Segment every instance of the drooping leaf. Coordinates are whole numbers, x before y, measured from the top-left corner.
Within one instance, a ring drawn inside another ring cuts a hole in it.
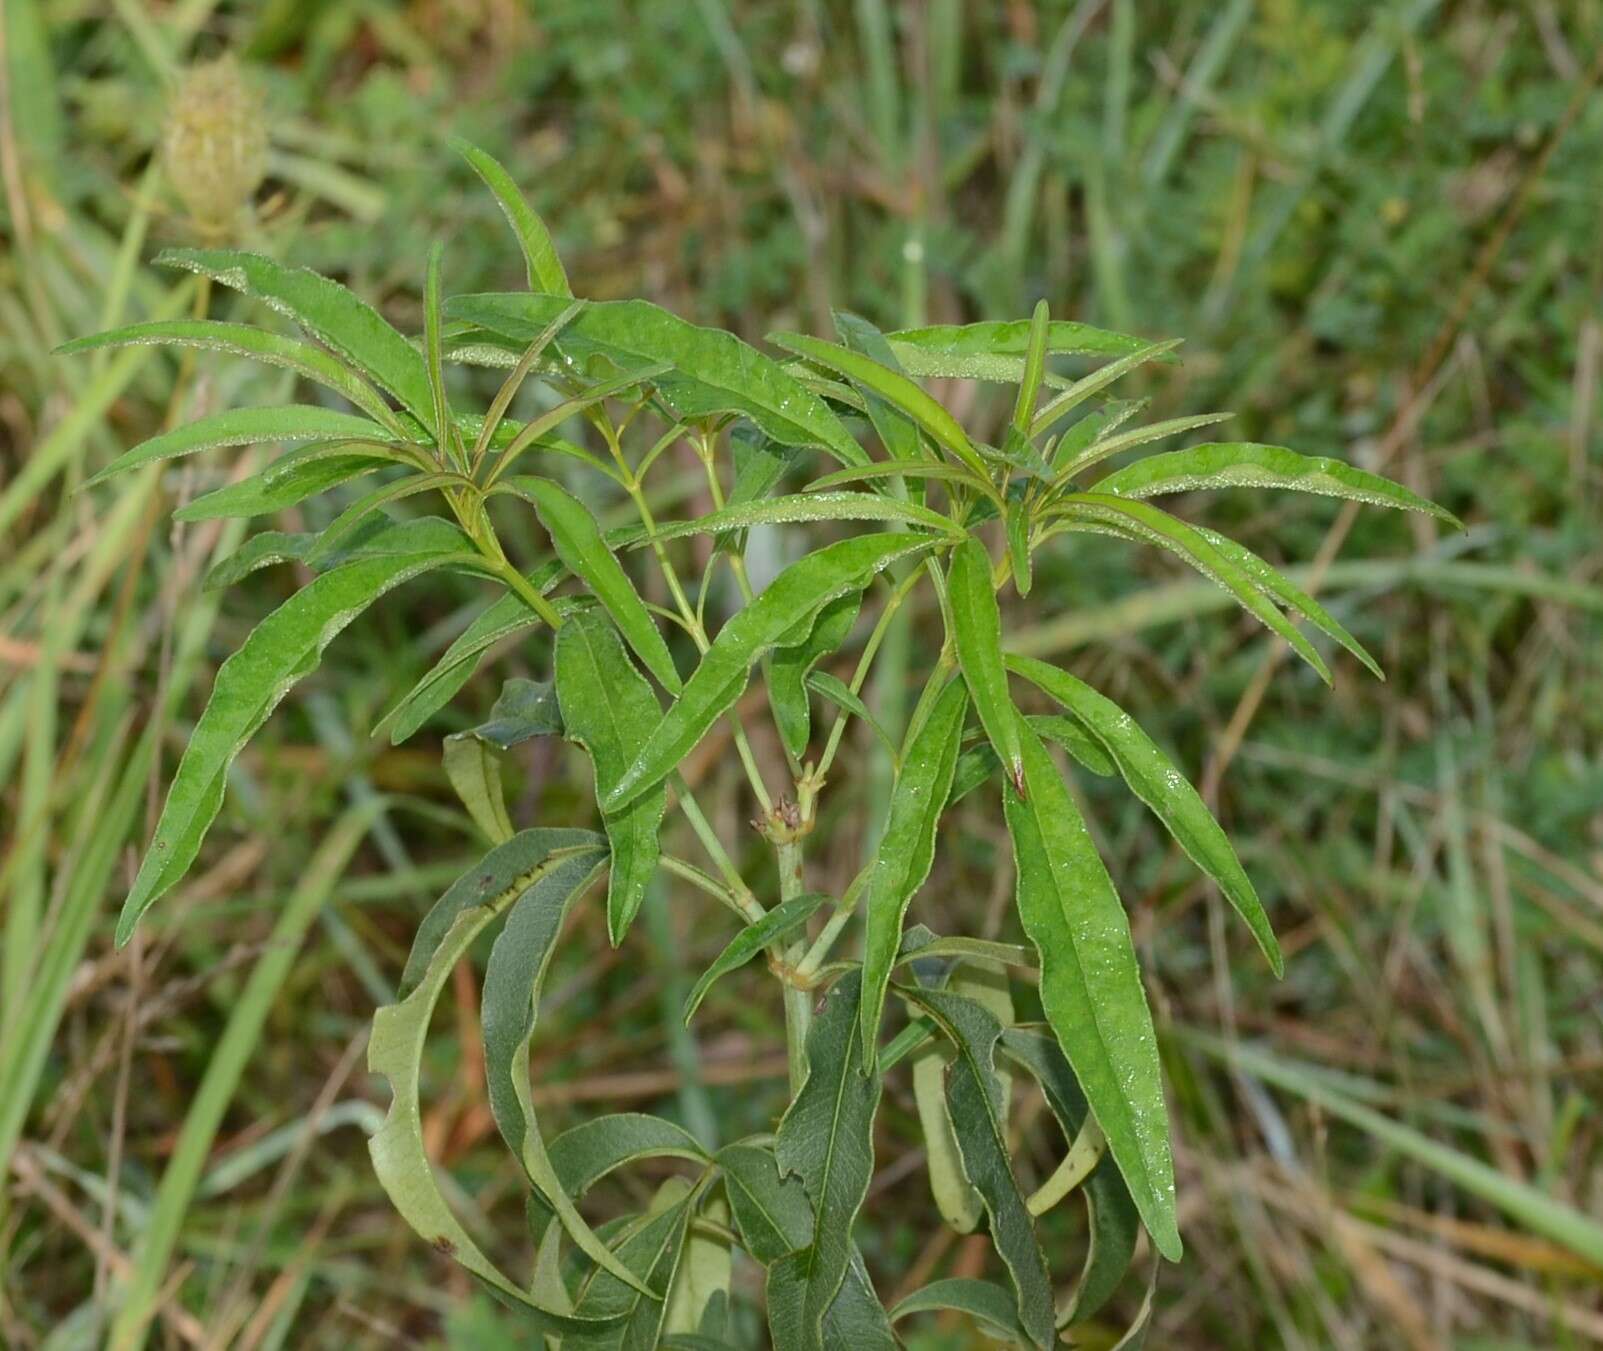
[[[887,820],[862,900],[865,928],[860,1008],[861,1062],[867,1072],[874,1073],[876,1049],[886,994],[901,942],[904,918],[912,899],[929,874],[934,855],[937,826],[949,795],[969,700],[963,681],[950,679],[909,747],[892,791]]]
[[[956,653],[981,723],[1016,791],[1025,791],[1017,714],[1012,703],[1002,656],[1000,612],[992,582],[991,560],[979,540],[970,536],[953,551],[948,574],[948,592]]]
[[[491,746],[467,733],[457,733],[445,739],[442,758],[447,777],[474,822],[492,843],[505,843],[514,833],[505,802],[499,753]]]
[[[777,727],[790,753],[799,760],[805,754],[811,731],[811,711],[805,683],[813,668],[822,658],[840,647],[856,624],[861,605],[861,592],[851,591],[821,607],[804,642],[778,648],[773,654],[768,671],[767,688]]]
[[[1142,498],[1165,493],[1240,486],[1276,488],[1329,496],[1428,514],[1462,529],[1460,521],[1442,507],[1385,478],[1331,458],[1303,455],[1282,446],[1236,442],[1199,445],[1141,459],[1098,481],[1094,492],[1117,497]]]
[[[599,524],[581,502],[552,480],[521,475],[504,481],[506,486],[533,503],[562,563],[589,588],[613,619],[625,640],[650,672],[673,694],[683,687],[662,634],[628,576],[604,540]]]
[[[729,412],[748,418],[773,439],[787,445],[823,447],[843,464],[866,463],[866,455],[826,405],[770,359],[725,331],[697,327],[643,300],[588,302],[556,340],[565,356],[582,362],[597,355],[626,370],[661,361],[673,362],[673,370],[656,378],[657,390],[681,420],[691,421]],[[486,294],[452,298],[446,312],[524,346],[568,303],[558,296]]]
[[[288,508],[364,474],[378,470],[391,460],[390,456],[373,452],[332,453],[323,445],[306,448],[317,453],[306,457],[295,451],[256,474],[193,499],[173,513],[174,520],[185,522],[225,518],[243,518],[268,514]]]
[[[143,465],[188,455],[213,448],[265,443],[312,442],[389,441],[392,435],[370,419],[310,405],[291,405],[227,410],[201,417],[148,439],[129,449],[87,481],[88,487]]]
[[[1106,1136],[1113,1155],[1158,1249],[1174,1261],[1182,1251],[1176,1226],[1173,1169],[1156,1039],[1125,912],[1076,806],[1046,749],[1026,724],[1020,730],[1029,797],[1021,797],[1012,784],[1004,783],[1005,812],[1015,854],[1020,919],[1041,960],[1041,1000],[1049,1021]]]
[[[711,1161],[703,1148],[684,1128],[664,1119],[640,1113],[616,1113],[584,1121],[551,1140],[547,1154],[562,1191],[571,1198],[580,1198],[600,1179],[627,1163],[650,1158],[680,1158],[703,1166]]]
[[[1082,1321],[1093,1317],[1113,1294],[1133,1260],[1142,1221],[1114,1160],[1106,1153],[1080,1188],[1086,1201],[1089,1219],[1089,1246],[1082,1270],[1066,1303],[1060,1305],[1060,1323]],[[1004,1055],[1035,1076],[1068,1144],[1076,1140],[1086,1121],[1087,1104],[1067,1060],[1049,1028],[1012,1027],[1004,1030],[1000,1044]]]
[[[849,520],[901,522],[951,537],[956,531],[950,519],[917,504],[871,493],[839,492],[809,492],[730,506],[693,520],[662,524],[639,544],[643,544],[695,534],[711,534],[763,524]]]
[[[514,677],[506,682],[492,709],[488,720],[472,729],[469,735],[504,752],[536,736],[562,735],[564,729],[553,683]]]
[[[740,695],[756,662],[840,595],[861,590],[876,573],[898,559],[926,550],[928,541],[903,532],[861,535],[829,545],[786,567],[755,600],[725,623],[678,698],[625,773],[604,797],[602,809],[613,812],[664,780]]]
[[[367,381],[324,350],[302,340],[244,324],[198,319],[175,319],[138,323],[71,341],[54,350],[61,355],[136,345],[168,345],[201,348],[245,357],[290,370],[337,393],[398,436],[404,429],[388,404]]]
[[[1009,655],[1008,668],[1032,682],[1066,708],[1112,757],[1132,791],[1147,804],[1194,863],[1216,882],[1254,936],[1277,977],[1283,973],[1283,960],[1271,925],[1254,888],[1226,834],[1195,789],[1156,744],[1122,708],[1069,673],[1035,659]]]
[[[805,893],[783,901],[737,934],[696,982],[685,1002],[682,1017],[687,1026],[714,983],[725,975],[743,965],[764,948],[787,937],[803,925],[828,897],[822,893]]]
[[[599,849],[572,852],[542,874],[515,901],[491,950],[483,987],[482,1018],[485,1070],[492,1113],[499,1129],[544,1204],[555,1211],[569,1237],[584,1254],[627,1285],[639,1285],[636,1278],[595,1235],[565,1193],[547,1155],[533,1108],[527,1056],[536,1025],[540,992],[558,934],[574,900],[588,888],[605,857]]]
[[[1017,1345],[1029,1345],[1029,1336],[1019,1319],[1017,1302],[1012,1292],[993,1282],[967,1278],[950,1278],[933,1282],[908,1295],[890,1310],[892,1322],[898,1322],[916,1313],[954,1311],[965,1314],[983,1325],[989,1333]]]
[[[118,920],[117,942],[124,945],[144,911],[183,876],[197,855],[204,836],[222,803],[228,767],[296,681],[314,669],[328,643],[363,610],[392,588],[424,573],[474,556],[467,538],[459,534],[447,545],[412,553],[358,559],[317,577],[261,622],[241,646],[219,669],[210,698],[185,749],[152,840]]]
[[[807,1037],[808,1077],[779,1124],[776,1153],[782,1173],[799,1175],[815,1215],[812,1240],[806,1247],[786,1254],[769,1266],[767,1289],[769,1322],[776,1347],[789,1351],[824,1351],[824,1318],[846,1279],[853,1253],[852,1230],[873,1172],[872,1125],[881,1090],[878,1074],[862,1074],[859,1020],[860,981],[852,971],[829,990]]]
[[[580,611],[567,620],[557,634],[555,648],[556,691],[567,736],[586,747],[594,766],[597,795],[603,802],[603,820],[612,849],[608,897],[608,928],[614,946],[620,942],[637,913],[659,861],[659,827],[666,809],[666,784],[661,781],[617,807],[607,805],[607,794],[638,755],[662,720],[660,707],[650,687],[630,661],[613,625],[600,613]]]
[[[505,893],[505,904],[509,904],[565,854],[602,851],[606,841],[594,832],[582,829],[541,827],[523,830],[506,843],[496,846],[475,866],[458,878],[437,900],[418,925],[398,987],[404,997],[422,981],[437,950],[459,915],[475,908],[491,904]]]
[[[1242,607],[1284,640],[1329,684],[1331,680],[1330,670],[1305,636],[1292,624],[1238,565],[1195,528],[1144,502],[1088,493],[1076,493],[1062,499],[1058,508],[1070,529],[1087,529],[1155,545],[1177,555],[1231,594]]]
[[[288,267],[259,254],[227,250],[178,248],[164,250],[154,261],[204,275],[232,289],[261,300],[337,351],[401,403],[433,438],[433,400],[424,355],[365,302],[343,286],[308,269]]]
[[[1011,1166],[1007,1144],[1002,1087],[995,1069],[996,1047],[1003,1025],[979,1002],[944,991],[899,986],[899,992],[938,1024],[956,1053],[948,1073],[946,1090],[954,1131],[967,1177],[984,1202],[996,1248],[1011,1276],[1017,1297],[1019,1318],[1034,1346],[1046,1348],[1055,1344],[1055,1317],[1050,1276],[1023,1193]]]
[[[511,176],[500,163],[483,150],[457,138],[452,144],[491,190],[518,239],[525,258],[530,290],[557,296],[573,295],[565,270],[545,224],[524,198]]]
[[[452,969],[481,931],[520,895],[533,878],[523,874],[481,894],[477,903],[458,908],[430,946],[411,993],[399,1003],[381,1008],[375,1014],[368,1052],[369,1071],[387,1077],[393,1098],[382,1126],[368,1141],[374,1169],[387,1195],[412,1228],[526,1315],[535,1329],[572,1336],[598,1332],[620,1321],[617,1311],[586,1318],[535,1300],[501,1272],[479,1249],[446,1202],[425,1152],[419,1096],[420,1063],[432,1014]]]
[[[869,357],[845,347],[806,335],[782,332],[768,335],[770,341],[808,360],[847,377],[909,416],[939,445],[947,450],[986,482],[990,495],[995,495],[983,462],[963,428],[943,406],[908,377],[886,367]]]

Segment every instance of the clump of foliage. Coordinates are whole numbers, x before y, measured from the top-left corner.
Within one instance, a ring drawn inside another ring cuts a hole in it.
[[[245,354],[287,368],[343,397],[355,412],[306,405],[221,411],[155,437],[124,454],[100,476],[220,446],[299,442],[265,469],[187,503],[181,520],[261,516],[363,479],[375,484],[316,535],[260,533],[220,568],[217,584],[290,560],[314,574],[221,667],[120,920],[120,941],[195,861],[236,755],[342,628],[391,588],[441,570],[481,575],[501,592],[385,720],[398,741],[447,704],[491,646],[544,627],[552,631],[550,682],[509,681],[489,723],[446,740],[445,771],[493,848],[443,895],[419,926],[396,1003],[375,1016],[369,1062],[391,1082],[394,1103],[370,1147],[380,1181],[409,1223],[561,1346],[728,1346],[733,1248],[765,1267],[767,1322],[778,1349],[897,1345],[896,1323],[932,1309],[959,1309],[1000,1339],[1040,1348],[1097,1311],[1133,1261],[1143,1227],[1156,1254],[1180,1257],[1172,1160],[1156,1038],[1124,909],[1051,748],[1090,774],[1122,777],[1238,912],[1277,973],[1282,956],[1251,881],[1199,794],[1127,713],[1069,673],[1008,650],[998,596],[1008,586],[1032,603],[1033,555],[1065,531],[1108,535],[1168,550],[1215,582],[1330,680],[1299,619],[1376,667],[1320,604],[1242,545],[1162,511],[1150,499],[1202,487],[1271,486],[1450,516],[1406,489],[1344,463],[1250,442],[1210,443],[1140,458],[1085,482],[1112,457],[1220,420],[1213,414],[1140,425],[1138,403],[1098,400],[1118,378],[1175,348],[1048,317],[882,333],[854,315],[837,315],[837,341],[775,333],[784,361],[642,301],[576,300],[545,229],[498,163],[464,147],[511,221],[528,263],[527,293],[442,296],[439,249],[428,260],[423,340],[414,344],[337,283],[251,253],[177,248],[162,259],[260,300],[294,320],[307,339],[206,319],[147,322],[69,344],[69,351],[159,341]],[[686,1000],[687,1021],[717,979],[763,953],[783,992],[792,1096],[774,1131],[711,1151],[682,1126],[642,1114],[602,1116],[545,1141],[535,1113],[528,1064],[544,976],[568,914],[604,882],[608,932],[621,943],[661,872],[726,906],[740,927]],[[521,1279],[501,1271],[454,1217],[423,1148],[418,1074],[430,1017],[452,969],[497,924],[481,989],[484,1058],[494,1119],[527,1178],[536,1263]],[[886,1310],[852,1236],[873,1175],[873,1123],[885,1074],[909,1060],[935,1198],[944,1221],[963,1233],[987,1226],[1008,1281],[940,1280]],[[863,693],[888,623],[920,586],[934,593],[945,632],[899,744],[878,852],[838,897],[808,889],[807,856],[828,849],[813,828],[853,719],[879,730]],[[932,932],[907,916],[931,869],[945,808],[975,792],[995,794],[1013,844],[1022,946]],[[589,755],[601,828],[514,825],[502,789],[502,755],[537,736],[563,736]],[[742,760],[774,874],[745,876],[678,771],[720,724]],[[1027,1190],[1009,1153],[1009,1095],[1023,1076],[1036,1080],[1064,1136],[1062,1165]],[[687,1162],[638,1216],[592,1228],[576,1204],[607,1173],[649,1156]],[[999,446],[979,443],[922,387],[923,376],[1014,383],[1015,409]],[[1092,1239],[1077,1281],[1060,1294],[1034,1220],[1078,1191],[1089,1209]],[[659,520],[647,482],[680,442],[699,460],[715,510],[689,520]],[[750,530],[777,524],[808,526],[811,547],[759,590],[745,567]],[[514,562],[502,547],[489,507],[500,498],[533,508],[552,554]],[[445,372],[453,361],[505,368],[505,382],[482,415],[453,405]],[[639,524],[607,532],[574,488],[588,474],[608,481],[636,507]],[[785,763],[763,763],[748,732],[753,680],[762,684]],[[681,813],[706,854],[701,864],[662,851],[668,811]],[[713,631],[708,602],[724,572],[744,603]],[[849,682],[816,669],[866,629]],[[545,385],[549,406],[521,423],[509,413],[526,383]],[[1013,982],[1036,984],[1042,1022],[1017,1020]],[[820,451],[835,464],[798,493],[779,490]],[[1035,689],[1060,712],[1027,716],[1014,701],[1015,682]],[[448,516],[390,513],[421,493],[444,502]],[[1051,369],[1062,354],[1103,360],[1077,380]],[[690,536],[713,541],[699,579],[688,576]],[[560,434],[577,417],[594,429],[601,453]],[[641,570],[654,569],[666,606],[643,598]],[[826,733],[815,736],[816,708],[834,710]]]

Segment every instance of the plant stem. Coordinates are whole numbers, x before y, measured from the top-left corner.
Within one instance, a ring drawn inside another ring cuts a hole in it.
[[[800,1092],[807,1076],[806,1041],[812,1018],[812,994],[787,977],[782,978],[788,1065],[792,1097]],[[799,838],[776,844],[781,903],[803,892],[802,847]],[[794,943],[784,956],[785,962],[792,967],[805,956],[805,940]]]

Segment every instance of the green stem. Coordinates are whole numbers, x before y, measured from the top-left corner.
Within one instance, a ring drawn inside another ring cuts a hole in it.
[[[812,994],[787,975],[782,984],[790,1087],[793,1097],[800,1092],[807,1076],[806,1042],[812,1018]],[[802,847],[799,838],[776,844],[781,903],[803,892]],[[805,956],[805,941],[799,941],[791,946],[781,959],[792,970]]]

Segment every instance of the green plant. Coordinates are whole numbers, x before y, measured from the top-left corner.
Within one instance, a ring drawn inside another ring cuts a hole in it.
[[[445,569],[482,576],[502,591],[385,720],[398,741],[439,711],[498,641],[549,629],[551,682],[509,681],[489,723],[446,740],[445,771],[492,850],[442,896],[420,925],[395,1003],[375,1015],[369,1064],[390,1080],[394,1102],[370,1149],[381,1183],[412,1226],[563,1346],[727,1345],[732,1248],[766,1268],[767,1320],[776,1348],[896,1344],[895,1323],[925,1310],[957,1308],[1006,1341],[1044,1347],[1107,1300],[1133,1258],[1141,1227],[1164,1258],[1181,1255],[1158,1047],[1123,907],[1049,744],[1092,774],[1121,776],[1239,913],[1277,974],[1281,954],[1251,881],[1200,796],[1121,708],[1065,671],[1006,650],[999,594],[1030,598],[1034,552],[1063,532],[1091,532],[1156,545],[1201,571],[1330,680],[1300,618],[1376,669],[1365,650],[1313,598],[1244,547],[1151,505],[1163,493],[1238,485],[1282,487],[1452,517],[1404,488],[1343,463],[1252,443],[1211,443],[1136,459],[1082,488],[1081,477],[1113,456],[1220,420],[1215,414],[1137,426],[1138,402],[1090,402],[1119,378],[1174,348],[1051,318],[881,333],[856,316],[837,315],[838,341],[776,333],[787,363],[641,301],[576,301],[546,231],[499,164],[464,148],[511,221],[527,260],[529,292],[442,297],[439,248],[429,256],[422,343],[411,342],[342,286],[251,253],[178,248],[162,257],[290,316],[311,341],[210,319],[152,321],[77,341],[65,351],[162,341],[249,354],[339,394],[356,413],[310,405],[221,411],[136,445],[93,480],[217,446],[301,442],[263,470],[187,503],[179,520],[256,517],[365,480],[363,492],[317,534],[258,534],[213,573],[216,585],[291,560],[314,575],[221,666],[120,919],[119,941],[195,861],[237,754],[342,627],[394,586]],[[661,872],[728,907],[741,927],[686,1000],[687,1021],[713,982],[762,952],[782,988],[792,1098],[775,1131],[714,1150],[673,1122],[631,1113],[599,1118],[545,1142],[535,1115],[527,1062],[544,975],[568,913],[605,876],[608,932],[621,943]],[[418,1072],[431,1015],[451,970],[496,923],[482,985],[483,1045],[492,1115],[527,1178],[537,1259],[528,1279],[507,1277],[453,1215],[423,1149]],[[885,1310],[852,1237],[873,1173],[872,1127],[884,1076],[909,1059],[938,1209],[961,1232],[986,1222],[1008,1281],[940,1280]],[[963,796],[996,785],[1014,852],[1023,947],[907,926],[908,908],[931,871],[942,812]],[[837,897],[809,891],[805,864],[818,809],[855,718],[881,734],[894,773],[878,852]],[[502,789],[502,753],[528,738],[561,735],[588,752],[603,830],[513,826]],[[901,738],[886,735],[862,696],[888,624],[920,586],[934,594],[943,636]],[[741,843],[718,836],[679,770],[714,728],[724,729],[744,768],[773,871],[760,878],[740,866]],[[1068,1146],[1057,1171],[1027,1190],[1010,1154],[1009,1093],[1017,1075],[1036,1080]],[[575,1203],[596,1180],[631,1161],[668,1155],[690,1164],[638,1216],[592,1228]],[[1016,384],[1014,412],[999,446],[978,443],[916,380],[933,375]],[[1059,1300],[1034,1220],[1077,1190],[1086,1198],[1093,1237],[1077,1284]],[[759,590],[745,567],[750,530],[779,523],[814,526],[820,540]],[[700,465],[712,512],[670,522],[648,487],[682,442]],[[512,562],[491,513],[505,503],[533,508],[552,556]],[[507,370],[484,415],[462,412],[446,388],[453,363]],[[639,524],[608,532],[563,476],[607,482],[635,508]],[[705,851],[707,868],[662,850],[670,805]],[[774,724],[773,755],[761,755],[746,691],[760,680]],[[520,423],[509,410],[529,381],[559,401]],[[742,603],[714,630],[707,615],[724,570]],[[866,629],[849,682],[816,669]],[[1038,985],[1042,1022],[1015,1020],[1014,979]],[[796,493],[780,490],[820,450],[838,464]],[[425,492],[445,502],[450,517],[389,511]],[[1076,380],[1050,368],[1064,354],[1107,360]],[[690,537],[711,538],[699,579],[686,583]],[[1059,711],[1026,715],[1015,700],[1016,681]],[[821,746],[812,734],[814,697],[835,710]],[[861,915],[861,959],[845,957],[848,928]],[[576,418],[594,433],[588,445],[560,434]],[[646,572],[666,603],[641,595]]]

